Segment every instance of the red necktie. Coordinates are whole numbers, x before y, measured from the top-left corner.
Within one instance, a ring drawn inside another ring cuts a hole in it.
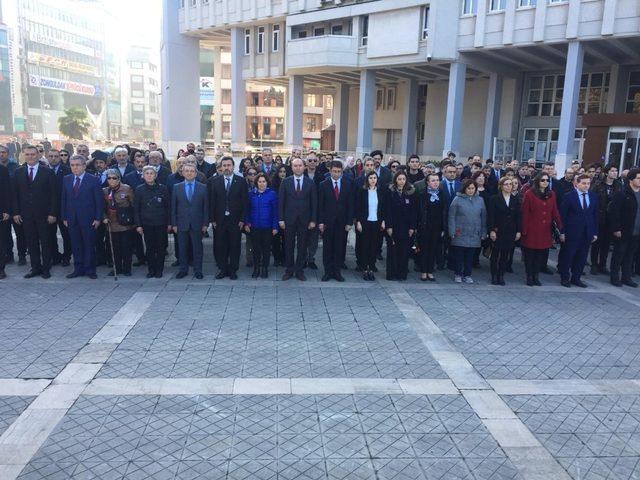
[[[73,187],[73,192],[75,196],[78,192],[80,185],[80,178],[78,177],[76,177]]]
[[[33,167],[29,167],[29,179],[30,183],[32,183],[34,178],[33,175]]]
[[[339,190],[337,182],[335,182],[334,185],[334,195],[337,201],[338,200],[339,200],[340,191]]]

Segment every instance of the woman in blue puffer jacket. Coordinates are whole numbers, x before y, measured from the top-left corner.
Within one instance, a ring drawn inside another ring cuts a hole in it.
[[[252,278],[268,278],[268,269],[271,253],[272,237],[278,233],[278,199],[275,191],[270,188],[267,176],[263,173],[259,173],[254,180],[255,187],[249,192],[249,208],[246,216],[245,231],[250,235],[253,248],[254,269]]]

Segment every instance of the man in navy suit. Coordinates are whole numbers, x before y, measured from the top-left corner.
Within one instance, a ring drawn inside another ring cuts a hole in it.
[[[316,228],[317,210],[317,192],[315,184],[310,178],[304,175],[304,162],[299,158],[294,158],[291,163],[293,174],[282,181],[279,192],[279,226],[285,233],[285,260],[286,270],[282,278],[283,282],[295,276],[298,280],[305,281],[304,268],[307,252],[308,232]],[[297,247],[297,253],[293,254]]]
[[[340,272],[344,257],[344,252],[346,248],[347,235],[353,223],[354,213],[354,196],[351,182],[345,179],[343,175],[343,167],[341,161],[332,161],[330,165],[330,177],[320,183],[319,191],[318,206],[319,213],[318,218],[319,230],[323,237],[323,254],[324,274],[321,281],[328,281],[331,277],[340,282],[345,281]]]
[[[189,268],[188,252],[190,243],[193,253],[193,264],[195,279],[203,279],[203,245],[202,240],[203,234],[207,231],[209,223],[209,206],[207,188],[204,184],[196,181],[197,169],[193,163],[185,163],[182,168],[182,174],[184,181],[175,185],[172,194],[171,224],[174,232],[178,235],[179,261],[180,268],[176,278],[180,279],[187,276]]]
[[[51,225],[51,241],[50,241],[52,256],[52,265],[56,265],[61,263],[63,267],[69,266],[72,252],[70,236],[67,228],[64,224],[62,218],[59,214],[56,224]],[[47,154],[47,159],[51,169],[56,177],[57,189],[59,194],[62,190],[62,186],[64,177],[72,172],[67,165],[61,163],[61,155],[59,150],[52,148]],[[61,254],[58,249],[57,232],[59,228],[63,243],[63,253]]]
[[[460,188],[460,181],[456,179],[457,175],[457,169],[455,165],[450,163],[445,166],[443,170],[443,177],[440,186],[443,196],[445,207],[448,211],[448,209]],[[450,239],[446,234],[442,243],[442,255],[437,255],[436,259],[438,267],[441,271],[444,268],[446,258],[447,268],[452,269],[453,267],[453,258],[450,248]],[[445,214],[445,219],[448,217]]]
[[[502,160],[495,160],[489,176],[487,180],[487,187],[491,194],[498,194],[498,183],[500,179],[504,176],[505,172],[502,168]]]
[[[146,164],[146,158],[142,152],[137,152],[134,156],[133,164],[135,170],[126,174],[122,179],[122,183],[130,186],[133,191],[139,186],[145,183],[142,174],[142,170]],[[146,263],[146,259],[143,239],[142,235],[135,234],[132,238],[134,239],[134,249],[137,260],[132,266],[141,266]]]
[[[71,175],[67,175],[63,180],[61,209],[64,225],[68,227],[71,239],[74,262],[74,271],[66,276],[69,278],[74,278],[87,275],[90,279],[96,279],[96,229],[100,226],[104,213],[105,203],[101,186],[98,178],[85,172],[86,166],[86,158],[81,155],[73,155],[70,160]]]
[[[560,213],[562,220],[561,238],[562,245],[559,257],[558,268],[561,278],[561,284],[567,288],[573,284],[584,289],[588,286],[580,280],[584,268],[591,243],[597,240],[598,230],[598,213],[597,196],[589,191],[591,179],[587,174],[581,174],[574,181],[575,188],[566,194],[560,204]]]

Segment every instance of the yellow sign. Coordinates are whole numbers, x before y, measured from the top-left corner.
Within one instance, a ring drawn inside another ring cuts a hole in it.
[[[28,52],[28,62],[39,64],[83,74],[96,76],[100,76],[97,68],[93,66],[51,56],[34,52]]]

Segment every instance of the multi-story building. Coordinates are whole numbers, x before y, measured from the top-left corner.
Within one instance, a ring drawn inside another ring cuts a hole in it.
[[[6,0],[3,5],[8,16],[7,23],[12,25],[15,70],[19,75],[14,79],[20,94],[14,95],[20,106],[16,109],[26,117],[26,131],[36,139],[46,137],[52,140],[59,139],[58,120],[69,107],[76,107],[85,110],[93,126],[91,134],[94,139],[103,139],[106,122],[105,81],[104,58],[104,25],[95,19],[100,17],[100,11],[103,7],[101,0],[74,2],[55,2],[51,0]]]
[[[158,141],[160,137],[160,73],[158,60],[154,58],[152,50],[147,47],[131,46],[121,66],[121,78],[122,132],[123,137],[131,141]]]
[[[229,42],[231,55],[231,142],[236,147],[244,143],[247,81],[269,81],[287,84],[286,145],[302,145],[304,94],[309,89],[324,89],[333,93],[337,150],[361,153],[377,148],[403,156],[416,152],[434,160],[451,151],[463,156],[475,153],[502,158],[556,160],[560,173],[574,157],[590,162],[603,160],[627,167],[638,162],[640,129],[640,13],[636,0],[164,0],[164,76],[170,92],[163,98],[167,105],[196,103],[187,85],[197,81],[197,55],[199,41]],[[198,131],[187,124],[177,125],[168,117],[166,139],[180,139]]]
[[[8,28],[4,23],[2,16],[2,6],[0,3],[0,135],[5,135],[14,133],[12,101],[11,81],[10,58],[9,49],[9,35]]]
[[[231,84],[231,53],[227,47],[217,46],[205,47],[201,44],[200,59],[200,83],[201,129],[203,141],[209,145],[229,145],[231,141],[231,109],[232,105]],[[252,147],[281,147],[284,142],[285,97],[286,89],[282,82],[247,82],[245,87],[246,117],[245,144]],[[332,95],[317,91],[306,91],[303,115],[303,136],[302,143],[303,147],[319,149],[322,129],[330,125],[332,120]]]

